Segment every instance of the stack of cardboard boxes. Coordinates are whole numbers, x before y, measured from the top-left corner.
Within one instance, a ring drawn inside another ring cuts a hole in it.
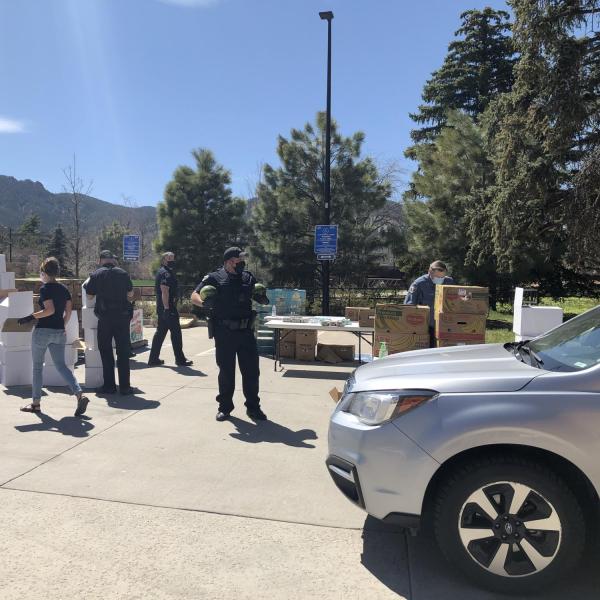
[[[486,320],[489,303],[489,288],[473,286],[437,285],[434,308],[435,316],[435,332],[438,347],[485,343]]]
[[[285,329],[281,331],[280,354],[281,358],[292,358],[304,361],[314,361],[316,349],[318,332],[315,330],[289,330]]]
[[[375,309],[367,307],[345,307],[345,317],[353,322],[358,322],[360,327],[374,327],[375,317]]]
[[[430,310],[428,306],[388,304],[377,304],[375,311],[375,338],[373,350],[373,356],[379,356],[379,350],[382,342],[386,343],[388,354],[427,348],[429,347],[429,336],[428,331]]]
[[[85,290],[82,285],[81,291],[82,303],[83,305],[81,310],[84,339],[85,365],[85,387],[99,387],[104,384],[102,364],[98,344],[97,327],[98,329],[98,319],[94,312],[95,298],[89,299],[85,293]]]
[[[17,325],[17,319],[33,313],[33,292],[10,292],[0,303],[0,359],[1,383],[6,386],[23,385],[31,385],[32,379],[32,367],[31,342],[33,323],[25,327]]]

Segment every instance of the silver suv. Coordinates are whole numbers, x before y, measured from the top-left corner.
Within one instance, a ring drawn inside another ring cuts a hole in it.
[[[423,350],[394,355],[360,367],[351,376],[330,420],[328,470],[339,489],[352,501],[378,519],[416,530],[423,519],[431,522],[438,543],[446,558],[484,586],[502,592],[524,592],[549,583],[576,564],[585,548],[586,534],[594,525],[600,487],[600,305],[531,341]]]

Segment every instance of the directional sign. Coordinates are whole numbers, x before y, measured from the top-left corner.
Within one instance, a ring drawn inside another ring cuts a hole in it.
[[[140,253],[141,243],[139,235],[123,235],[123,260],[132,262],[140,260]]]
[[[314,251],[319,260],[334,260],[337,253],[337,239],[338,225],[316,225],[315,228]],[[328,256],[328,258],[321,258],[321,256]]]

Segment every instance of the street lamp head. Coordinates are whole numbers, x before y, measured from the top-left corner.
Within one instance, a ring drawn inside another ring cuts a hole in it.
[[[333,12],[331,11],[325,11],[323,12],[319,12],[319,15],[322,20],[324,20],[331,21],[334,17]]]

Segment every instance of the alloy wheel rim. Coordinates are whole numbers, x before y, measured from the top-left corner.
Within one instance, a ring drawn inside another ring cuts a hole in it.
[[[532,487],[520,483],[505,481],[500,481],[484,485],[472,493],[461,508],[458,523],[460,539],[467,553],[479,566],[496,575],[509,578],[530,576],[540,572],[551,564],[560,549],[562,538],[562,525],[558,514],[553,505],[541,494]]]

